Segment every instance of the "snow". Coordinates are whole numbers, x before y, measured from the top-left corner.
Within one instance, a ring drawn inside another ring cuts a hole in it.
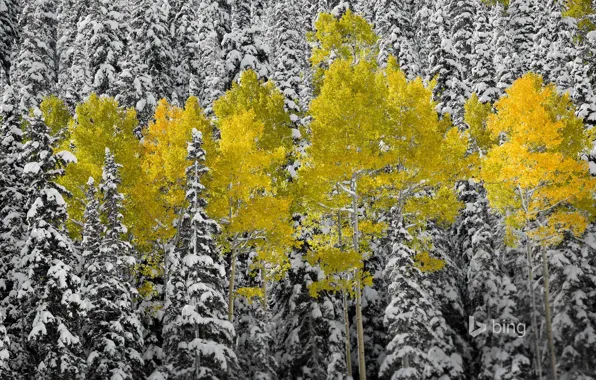
[[[71,152],[67,151],[62,151],[57,153],[56,152],[56,156],[62,160],[64,162],[68,164],[71,163],[77,163],[77,158]]]
[[[41,168],[40,164],[37,162],[30,162],[26,164],[23,170],[24,173],[27,174],[31,173],[32,174],[37,174],[40,172]]]

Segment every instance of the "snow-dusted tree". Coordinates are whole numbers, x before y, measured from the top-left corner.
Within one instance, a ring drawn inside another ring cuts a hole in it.
[[[479,4],[477,0],[449,0],[448,9],[448,16],[450,20],[450,36],[460,70],[462,76],[458,79],[466,84],[467,89],[470,87],[469,73],[474,65],[475,56],[473,54],[473,40],[475,28],[474,21],[477,20],[476,16],[477,12],[476,8],[484,4]],[[468,97],[470,93],[463,94]]]
[[[449,4],[444,0],[436,1],[433,17],[429,20],[431,31],[427,38],[427,44],[432,49],[429,53],[429,78],[436,80],[436,84],[433,90],[434,97],[438,104],[436,108],[441,115],[450,114],[455,124],[460,126],[463,122],[463,107],[465,100],[469,94],[469,90],[465,82],[460,61],[460,53],[455,49],[449,17]],[[461,43],[467,46],[469,42],[463,40],[463,36]]]
[[[385,321],[390,339],[387,349],[387,355],[380,368],[381,377],[394,380],[401,379],[431,379],[443,377],[453,379],[463,378],[462,358],[454,349],[454,345],[447,331],[445,320],[433,299],[427,285],[424,284],[424,274],[414,264],[414,251],[406,245],[411,237],[398,218],[393,218],[389,229],[388,260],[384,275],[389,285],[388,290],[391,301],[385,312]]]
[[[123,25],[123,15],[119,1],[100,0],[91,2],[85,12],[85,17],[78,22],[78,32],[75,42],[75,49],[83,52],[83,62],[78,61],[75,55],[74,65],[83,63],[85,65],[84,78],[76,78],[77,81],[81,81],[82,88],[73,88],[80,100],[92,92],[102,95],[114,96],[116,92],[116,84],[120,69],[119,65],[124,51],[125,29]],[[73,67],[72,75],[80,75],[77,67]]]
[[[595,61],[596,55],[596,32],[591,32],[579,48],[579,52],[571,64],[572,89],[571,96],[574,102],[577,106],[577,115],[582,118],[587,125],[592,126],[596,125],[596,75],[596,65]]]
[[[8,336],[7,337],[7,332],[5,327],[3,323],[4,316],[0,314],[0,376],[4,376],[8,377],[10,370],[8,366],[8,362],[10,358],[9,350],[10,346],[10,340]]]
[[[474,22],[474,31],[472,39],[472,54],[470,76],[468,80],[470,84],[470,89],[472,93],[476,93],[479,99],[483,103],[492,103],[499,98],[500,92],[497,88],[495,78],[496,73],[493,58],[495,54],[495,46],[493,38],[493,27],[492,23],[493,18],[490,12],[494,12],[495,8],[489,9],[486,4],[478,2],[477,7],[476,16]]]
[[[309,66],[306,53],[307,47],[305,36],[301,23],[295,21],[300,19],[302,13],[303,5],[303,1],[292,1],[290,2],[277,2],[274,9],[276,22],[274,26],[272,54],[273,60],[273,79],[280,91],[284,94],[286,109],[294,115],[300,114],[299,94],[302,89],[302,82],[303,74]],[[298,116],[292,116],[295,122]]]
[[[197,75],[196,67],[192,64],[198,60],[197,52],[193,45],[197,33],[198,25],[198,15],[200,0],[169,0],[168,29],[172,46],[172,66],[171,70],[174,90],[175,94],[171,99],[177,99],[179,105],[183,104],[189,95],[189,90],[190,78]]]
[[[57,79],[57,61],[58,55],[56,50],[57,34],[57,0],[35,0],[28,3],[24,8],[21,18],[22,27],[19,46],[11,73],[12,82],[19,93],[20,102],[19,107],[22,114],[28,113],[29,109],[38,106],[44,97],[54,92]]]
[[[238,336],[236,350],[238,354],[238,362],[243,372],[239,376],[241,380],[250,380],[254,379],[263,380],[277,380],[277,365],[272,352],[272,337],[270,333],[270,325],[271,317],[268,311],[264,310],[262,304],[257,300],[251,299],[244,297],[235,297],[235,308],[238,312],[238,316],[235,322]]]
[[[131,257],[132,246],[122,238],[127,231],[122,222],[123,195],[117,190],[120,182],[119,164],[115,163],[113,154],[106,148],[104,165],[100,190],[103,195],[102,203],[99,208],[93,181],[88,182],[88,192],[83,235],[83,248],[85,256],[85,274],[82,294],[87,305],[87,322],[83,327],[84,347],[87,354],[87,366],[86,379],[101,379],[114,378],[126,380],[138,378],[143,362],[140,351],[143,344],[141,324],[133,304],[133,298],[137,293],[130,280],[130,270],[135,260]],[[104,215],[106,222],[102,237],[100,233],[99,211]]]
[[[226,89],[226,70],[222,45],[223,38],[229,32],[228,25],[230,18],[230,10],[226,1],[220,0],[201,0],[198,11],[199,18],[198,23],[198,29],[193,41],[193,47],[196,51],[197,60],[191,62],[192,72],[190,87],[190,94],[198,96],[202,106],[209,115],[212,111],[212,103],[221,96]]]
[[[520,62],[516,59],[511,32],[508,26],[508,19],[502,4],[498,2],[494,6],[494,10],[491,14],[491,23],[494,29],[493,36],[493,43],[495,47],[495,54],[493,62],[495,67],[495,79],[497,88],[500,95],[512,84],[521,70],[519,67]]]
[[[132,5],[132,15],[130,23],[131,32],[128,38],[127,54],[123,60],[118,89],[118,94],[117,98],[122,105],[135,107],[140,121],[142,125],[146,124],[153,114],[155,107],[160,99],[165,98],[172,102],[177,103],[173,74],[174,55],[172,49],[172,42],[168,26],[169,6],[167,0],[140,0]]]
[[[511,34],[511,39],[513,52],[513,56],[516,61],[514,68],[513,75],[514,80],[521,77],[524,74],[532,69],[532,53],[534,46],[534,37],[536,33],[536,25],[535,23],[538,12],[536,7],[535,0],[511,0],[507,9],[508,17],[508,22],[507,27]]]
[[[16,0],[0,0],[0,68],[2,69],[5,81],[10,84],[9,72],[10,72],[12,49],[14,43],[17,36],[17,17],[20,12],[20,3]]]
[[[280,379],[296,380],[301,379],[344,379],[346,375],[345,328],[341,300],[339,295],[322,292],[315,298],[309,292],[310,286],[320,278],[323,274],[320,268],[311,265],[304,257],[308,249],[309,232],[303,238],[304,243],[301,249],[294,249],[289,256],[291,266],[281,281],[274,285],[272,293],[276,301],[272,306],[275,348],[275,356],[278,366],[278,375]],[[298,218],[297,223],[302,219]]]
[[[27,218],[28,226],[26,242],[21,252],[18,270],[20,279],[18,293],[22,314],[23,332],[30,360],[28,369],[33,372],[23,374],[29,378],[52,379],[79,379],[84,371],[85,364],[82,354],[78,328],[84,307],[79,290],[81,281],[74,271],[77,260],[73,245],[65,231],[65,222],[67,218],[66,203],[63,197],[64,189],[54,181],[64,173],[66,163],[75,161],[74,156],[67,152],[54,153],[56,138],[51,136],[40,110],[36,107],[28,121],[27,140],[24,149],[25,166],[23,172],[28,185]]]
[[[233,341],[234,333],[233,324],[227,320],[227,303],[225,293],[225,271],[221,257],[215,245],[215,235],[220,231],[217,223],[206,215],[204,208],[207,204],[203,195],[204,187],[200,180],[208,171],[204,164],[205,152],[202,147],[202,134],[195,129],[192,133],[192,140],[188,146],[188,159],[193,163],[186,169],[187,181],[187,200],[189,205],[177,226],[177,242],[167,261],[169,275],[167,284],[164,323],[166,370],[171,379],[226,379],[232,377],[238,367],[236,355],[230,347]],[[249,369],[242,368],[243,372]]]
[[[596,294],[596,270],[594,258],[596,247],[594,243],[594,226],[580,242],[570,237],[550,255],[553,303],[553,328],[558,361],[559,379],[573,379],[592,380],[596,378],[592,369],[596,367],[596,359],[592,353],[596,348],[596,321],[593,317],[596,305],[594,301]]]
[[[507,264],[504,255],[502,222],[490,211],[485,191],[481,185],[472,180],[463,182],[459,186],[460,199],[465,205],[453,230],[457,241],[457,253],[461,256],[459,262],[465,270],[467,288],[462,291],[468,298],[464,300],[467,314],[474,317],[475,321],[487,324],[492,319],[509,323],[516,323],[520,322],[515,296],[518,290],[504,268]],[[520,379],[529,376],[529,360],[525,351],[523,337],[513,334],[497,334],[489,329],[487,333],[472,337],[470,343],[473,348],[470,354],[470,372],[475,379],[493,379],[498,375],[504,379]]]
[[[415,19],[416,5],[414,1],[410,0],[403,0],[397,1],[383,0],[375,10],[375,30],[380,37],[380,52],[379,59],[381,64],[385,63],[389,54],[397,58],[401,68],[407,75],[410,80],[422,74],[421,69],[421,64],[418,52],[418,37],[416,33],[414,21]]]
[[[252,8],[254,2],[258,2],[258,0],[247,1],[245,0],[233,0],[232,4],[231,21],[232,28],[230,32],[224,36],[222,43],[225,54],[226,82],[226,89],[230,88],[233,81],[238,79],[240,75],[244,70],[251,69],[255,71],[259,78],[266,78],[269,73],[268,50],[264,43],[262,31],[254,21],[253,17]]]
[[[82,97],[82,89],[84,85],[86,77],[85,73],[86,63],[86,51],[85,46],[80,46],[80,42],[87,43],[80,38],[77,44],[78,26],[79,21],[83,20],[88,12],[89,0],[62,0],[60,3],[60,10],[58,16],[58,33],[57,50],[59,55],[58,70],[58,94],[67,104],[72,111]]]

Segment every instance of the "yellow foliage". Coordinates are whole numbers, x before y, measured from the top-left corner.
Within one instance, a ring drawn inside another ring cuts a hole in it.
[[[487,120],[492,110],[492,105],[489,103],[484,103],[480,102],[476,94],[473,94],[471,98],[465,103],[465,123],[469,126],[471,135],[478,149],[484,153],[499,141],[492,136],[486,127]]]
[[[213,142],[210,137],[211,126],[200,107],[196,98],[192,97],[188,99],[185,109],[172,106],[164,99],[159,102],[155,111],[154,121],[150,122],[143,134],[143,138],[141,142],[141,166],[144,176],[144,181],[138,185],[144,189],[142,194],[145,206],[145,214],[151,216],[139,221],[139,231],[144,234],[138,238],[142,241],[171,238],[174,232],[173,222],[177,214],[185,204],[185,193],[186,181],[185,170],[188,165],[187,158],[187,146],[191,138],[193,128],[202,132],[205,137],[205,148],[213,148]]]
[[[264,294],[263,289],[255,287],[243,287],[245,288],[240,288],[235,291],[238,296],[246,298],[250,304],[256,300],[260,301],[264,298]]]
[[[588,163],[580,158],[590,147],[591,136],[583,127],[581,120],[576,117],[574,108],[568,96],[559,94],[553,85],[543,86],[541,76],[528,74],[515,82],[507,91],[506,95],[495,104],[496,112],[488,117],[487,127],[493,138],[500,137],[503,143],[490,149],[483,161],[481,176],[485,183],[491,205],[505,215],[508,228],[517,230],[522,229],[532,238],[544,245],[557,244],[566,230],[576,235],[583,233],[586,222],[592,218],[594,209],[592,197],[596,188],[596,181],[590,177]]]
[[[44,121],[51,131],[51,134],[55,136],[60,135],[61,141],[67,138],[68,126],[72,118],[67,106],[62,100],[55,96],[52,95],[45,98],[40,105],[40,109],[43,113]]]
[[[445,264],[443,260],[431,257],[428,252],[423,252],[417,254],[414,258],[414,266],[421,271],[426,273],[430,273],[438,271],[444,268]]]
[[[314,80],[315,84],[315,90],[318,91],[319,86],[326,70],[335,58],[353,62],[362,61],[375,62],[378,55],[378,49],[377,45],[378,37],[374,32],[371,24],[366,21],[363,17],[356,15],[349,9],[339,20],[330,13],[321,13],[315,23],[315,32],[310,33],[307,37],[315,46],[312,51],[310,60],[313,68],[315,68]]]
[[[257,249],[260,258],[268,262],[261,264],[277,276],[280,270],[287,269],[285,251],[294,244],[290,208],[293,200],[286,195],[281,173],[292,143],[289,115],[285,112],[283,95],[270,83],[260,83],[253,70],[242,73],[239,84],[234,84],[233,88],[214,103],[214,110],[220,138],[214,143],[215,151],[207,156],[207,165],[212,170],[205,184],[209,194],[208,214],[220,221],[223,231],[220,241],[226,251],[237,249],[239,238],[248,239],[247,245]]]
[[[139,152],[139,143],[133,132],[138,124],[134,110],[120,108],[115,100],[92,94],[87,101],[79,105],[76,109],[76,119],[70,122],[68,129],[69,138],[62,143],[60,150],[70,150],[77,158],[77,163],[70,165],[65,176],[59,179],[59,183],[67,188],[73,195],[74,199],[68,203],[70,220],[81,222],[83,216],[85,195],[84,189],[89,177],[94,177],[98,182],[101,177],[106,147],[114,153],[116,162],[122,165],[121,173],[122,183],[119,189],[125,196],[124,222],[136,235],[136,230],[145,215],[144,210],[146,205],[139,203],[139,185],[143,180],[143,174],[140,167]],[[76,223],[70,223],[70,232],[76,235],[80,232],[80,226]],[[61,125],[64,116],[56,117],[56,125]]]
[[[585,34],[592,31],[596,28],[593,21],[593,16],[596,12],[593,1],[591,0],[567,0],[565,4],[565,9],[564,16],[572,17],[576,19],[578,24],[579,29]]]

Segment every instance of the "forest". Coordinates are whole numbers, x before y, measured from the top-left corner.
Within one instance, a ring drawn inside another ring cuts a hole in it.
[[[0,380],[596,380],[596,0],[0,0]]]

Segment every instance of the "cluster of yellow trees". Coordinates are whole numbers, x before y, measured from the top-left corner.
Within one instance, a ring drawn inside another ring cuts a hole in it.
[[[315,97],[310,106],[311,124],[297,127],[284,109],[284,97],[271,82],[263,83],[252,70],[244,73],[238,83],[214,104],[212,121],[204,113],[195,98],[189,98],[183,109],[161,101],[149,126],[138,132],[135,111],[120,108],[115,100],[91,95],[72,117],[57,98],[46,99],[42,108],[53,131],[63,134],[63,147],[75,153],[79,162],[69,167],[61,183],[74,194],[70,206],[71,232],[78,235],[84,208],[84,186],[90,176],[99,178],[106,146],[111,150],[122,167],[122,191],[126,198],[125,222],[136,246],[146,254],[148,264],[140,271],[146,276],[162,274],[165,247],[175,233],[175,222],[185,204],[186,147],[194,127],[203,133],[209,173],[203,180],[208,201],[207,213],[219,222],[223,231],[219,239],[223,252],[232,256],[229,271],[229,318],[233,319],[233,295],[266,298],[266,282],[280,278],[288,267],[287,253],[297,245],[298,237],[309,236],[307,261],[322,268],[326,277],[311,286],[313,296],[322,291],[342,291],[347,311],[347,297],[355,299],[357,319],[359,368],[361,375],[365,373],[361,296],[362,287],[371,283],[371,276],[363,270],[365,261],[372,256],[371,242],[385,233],[387,219],[395,218],[413,232],[424,229],[429,219],[439,223],[453,223],[460,206],[454,186],[458,180],[473,178],[484,181],[492,207],[506,218],[509,243],[526,242],[544,247],[559,243],[565,231],[581,236],[592,217],[595,185],[583,156],[592,142],[567,95],[559,95],[553,85],[544,86],[540,77],[530,73],[517,81],[496,104],[481,104],[474,95],[466,106],[467,132],[454,127],[448,117],[439,118],[432,97],[432,84],[418,79],[409,82],[392,57],[383,68],[377,64],[377,38],[367,21],[348,12],[340,19],[324,14],[320,16],[311,39],[315,45],[311,59],[315,75]],[[259,253],[254,269],[265,279],[262,289],[235,289],[236,258],[248,249]],[[415,238],[416,265],[424,271],[440,270],[444,263],[428,254],[430,242]],[[292,162],[300,162],[298,174],[292,177],[287,169]],[[545,297],[548,302],[548,270],[545,258]]]

